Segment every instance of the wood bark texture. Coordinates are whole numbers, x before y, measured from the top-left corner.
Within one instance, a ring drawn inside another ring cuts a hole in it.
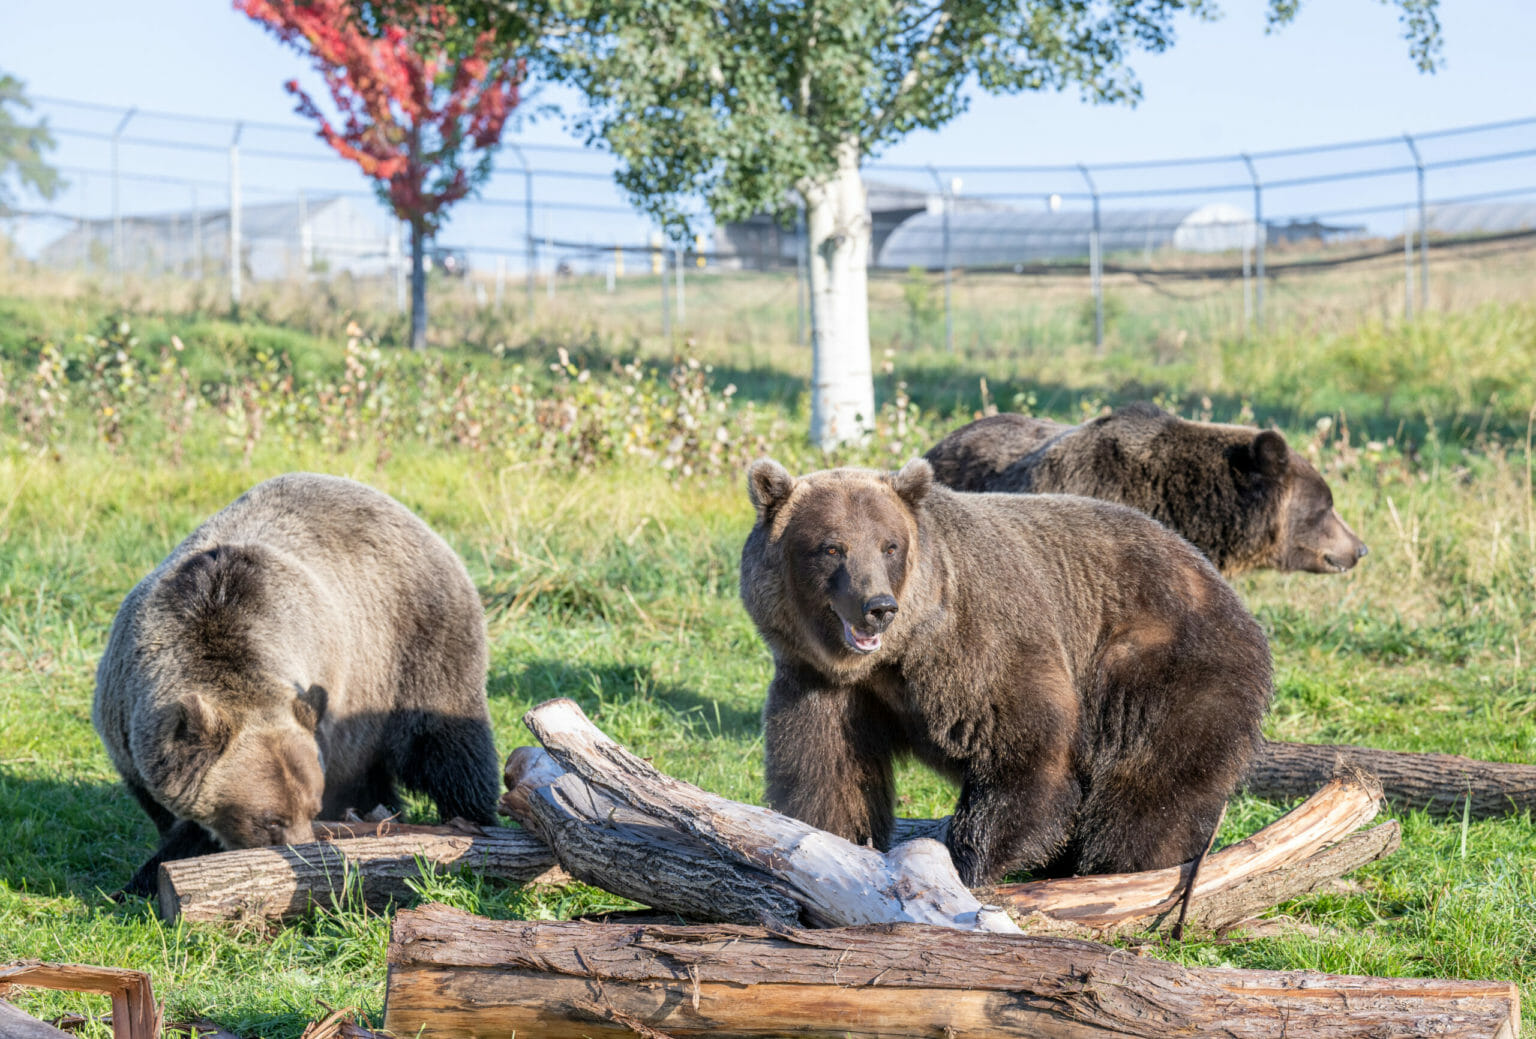
[[[334,906],[351,892],[358,892],[369,907],[376,909],[414,897],[406,882],[421,878],[420,862],[450,870],[467,866],[485,875],[523,883],[545,876],[555,864],[552,852],[536,835],[522,829],[489,826],[473,834],[454,827],[430,827],[432,831],[343,839],[293,846],[239,850],[162,863],[159,876],[158,909],[163,920],[261,919],[278,923],[303,914],[315,905]]]
[[[832,851],[834,838],[767,810],[730,802],[662,775],[603,736],[573,707],[553,701],[530,712],[529,724],[542,739],[555,732],[550,750],[584,769],[582,776],[565,770],[551,753],[532,747],[518,748],[507,761],[503,807],[551,845],[567,870],[584,881],[684,919],[790,928],[807,925],[891,922],[902,919],[887,900],[871,909],[869,872],[904,860],[909,849],[925,849],[948,862],[941,846],[929,841],[899,846],[879,865],[874,852],[841,842],[841,851]],[[1202,869],[1191,906],[1190,924],[1213,931],[1230,927],[1396,849],[1400,836],[1395,823],[1350,836],[1380,810],[1380,790],[1370,778],[1347,772],[1329,781],[1312,797],[1269,827],[1208,857]],[[1176,918],[1189,869],[1188,865],[1140,874],[1069,878],[979,889],[977,901],[1006,909],[1024,931],[1090,937],[1169,929]],[[944,820],[901,820],[900,833],[943,835]],[[796,867],[796,856],[808,846],[828,851],[812,871]],[[863,901],[833,905],[855,891]]]
[[[4,999],[0,999],[0,1035],[8,1039],[71,1039],[70,1033],[65,1032],[28,1014]]]
[[[1459,816],[1467,810],[1474,819],[1504,816],[1536,808],[1536,766],[1482,761],[1456,755],[1386,751],[1357,746],[1266,742],[1245,781],[1248,792],[1258,797],[1279,800],[1304,796],[1332,776],[1339,767],[1353,767],[1377,776],[1388,802],[1401,809],[1421,808],[1440,815]]]
[[[26,961],[0,967],[0,997],[6,995],[10,987],[19,986],[107,994],[112,1003],[112,1027],[114,1039],[160,1039],[163,1010],[155,999],[149,976],[143,972],[125,969],[32,961]]]
[[[606,826],[604,817],[582,816],[584,830],[620,831],[624,859],[605,867],[604,888],[630,883],[629,876],[651,873],[647,886],[659,900],[679,885],[678,865],[693,861],[700,875],[682,898],[649,904],[688,916],[711,915],[721,903],[738,907],[750,880],[775,892],[774,906],[766,917],[782,927],[789,906],[775,897],[781,892],[791,896],[805,922],[817,927],[905,921],[940,924],[966,930],[1018,932],[1017,925],[999,908],[983,906],[960,881],[944,844],[921,838],[896,846],[887,855],[852,843],[771,810],[730,801],[663,774],[598,731],[573,701],[557,698],[527,712],[523,719],[561,769],[575,776],[540,785],[554,771],[542,765],[530,770],[542,778],[518,785],[532,820],[541,819],[539,804],[580,812],[601,811],[601,800],[585,798],[575,777],[633,813]],[[568,870],[580,877],[593,863],[576,846],[557,842],[554,850]],[[541,833],[558,842],[562,834],[547,821]],[[701,845],[709,850],[702,863],[693,851]],[[772,878],[772,886],[756,880],[758,874]]]
[[[1263,909],[1306,892],[1341,873],[1396,849],[1399,831],[1395,825],[1343,848],[1328,849],[1374,818],[1380,807],[1380,789],[1371,778],[1348,772],[1329,780],[1308,800],[1262,830],[1207,857],[1200,871],[1191,900],[1189,925],[1218,930],[1247,919]],[[1027,932],[1106,936],[1170,928],[1177,916],[1191,864],[1132,874],[1084,876],[999,886],[978,891],[978,897],[1005,907]],[[1274,899],[1257,905],[1259,898]]]
[[[1230,1039],[1419,1036],[1514,1039],[1519,1019],[1519,992],[1512,983],[1354,977],[1314,973],[1185,968],[1089,942],[1053,937],[965,933],[941,927],[908,924],[774,933],[759,928],[490,921],[437,905],[398,914],[389,949],[385,1028],[400,1036],[533,1035],[554,1039],[609,1035],[746,1037],[1023,1036],[1064,1039],[1222,1035]]]

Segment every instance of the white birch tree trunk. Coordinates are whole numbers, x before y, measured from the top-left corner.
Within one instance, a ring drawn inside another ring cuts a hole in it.
[[[862,437],[874,424],[874,400],[868,316],[867,270],[870,257],[872,230],[865,189],[860,173],[860,142],[851,136],[837,147],[837,172],[830,181],[803,184],[800,190],[805,200],[810,290],[811,341],[813,354],[811,439],[824,449]]]

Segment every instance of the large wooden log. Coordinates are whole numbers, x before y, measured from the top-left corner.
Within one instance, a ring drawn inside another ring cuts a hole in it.
[[[0,967],[0,996],[7,995],[11,986],[19,986],[105,994],[110,997],[112,1006],[112,1028],[114,1039],[160,1039],[162,1018],[162,1009],[154,997],[151,981],[146,973],[127,969],[34,961],[25,961]]]
[[[1089,942],[1052,937],[970,933],[911,924],[778,933],[738,926],[679,926],[491,921],[440,906],[430,906],[397,915],[389,949],[385,1028],[400,1036],[535,1035],[548,1039],[611,1035],[745,1037],[1029,1036],[1056,1039],[1221,1035],[1230,1039],[1411,1036],[1514,1039],[1519,1021],[1518,990],[1510,983],[1336,976],[1317,973],[1185,968]]]
[[[1399,838],[1398,826],[1393,822],[1345,842],[1355,830],[1375,817],[1380,807],[1380,789],[1371,778],[1347,772],[1333,778],[1301,805],[1251,836],[1206,857],[1191,896],[1189,924],[1213,930],[1228,928],[1279,902],[1307,893],[1319,884],[1396,849]],[[1106,936],[1169,928],[1177,917],[1191,865],[1140,873],[1075,877],[993,887],[978,892],[978,896],[1006,907],[1028,932]]]
[[[745,889],[759,876],[770,878],[778,890],[791,896],[805,922],[819,927],[905,921],[939,924],[967,930],[1018,932],[1017,926],[1002,910],[981,904],[961,882],[944,845],[930,839],[909,840],[884,855],[768,809],[731,801],[665,775],[617,744],[595,727],[573,701],[561,698],[537,706],[523,719],[563,771],[573,773],[608,801],[618,803],[635,814],[610,825],[610,832],[623,831],[624,840],[655,837],[654,843],[677,855],[663,865],[673,866],[689,849],[669,836],[675,832],[710,850],[715,864],[700,880],[699,892],[729,899],[731,884]],[[541,826],[541,805],[554,812],[602,810],[601,801],[579,796],[579,785],[561,780],[522,783],[532,825]],[[629,873],[657,872],[636,844],[626,842],[624,861],[605,864],[602,887],[623,894]],[[557,844],[556,854],[571,873],[584,876],[591,863]],[[608,825],[603,819],[587,817],[584,830]],[[768,918],[781,927],[789,924],[783,915],[770,910]],[[545,826],[540,835],[558,840],[554,827]],[[662,884],[651,884],[653,894],[664,889]],[[717,885],[712,876],[730,879]]]
[[[70,1033],[61,1030],[24,1012],[6,1000],[0,998],[0,1035],[8,1039],[71,1039]]]
[[[827,905],[869,884],[848,878],[848,867],[819,862],[816,883],[794,868],[794,855],[813,830],[760,808],[736,804],[663,776],[609,741],[567,701],[545,704],[529,714],[529,724],[542,739],[553,729],[568,746],[562,757],[582,769],[582,775],[567,772],[551,753],[532,747],[518,748],[508,760],[503,808],[547,841],[568,871],[587,882],[683,918],[786,928],[827,921]],[[1400,836],[1396,824],[1350,837],[1379,811],[1380,791],[1369,778],[1350,773],[1331,780],[1309,800],[1266,829],[1209,857],[1192,897],[1192,923],[1207,929],[1225,929],[1395,849]],[[981,889],[977,900],[1004,907],[1026,931],[1099,936],[1170,928],[1176,918],[1190,865],[1141,874],[1074,878]],[[894,922],[896,914],[880,920],[865,908],[843,909],[841,922]],[[901,830],[942,836],[944,822],[903,820]],[[939,850],[931,840],[892,849],[900,857],[908,846]],[[871,856],[843,842],[841,854]],[[823,899],[821,908],[806,901],[811,890]],[[550,716],[575,735],[560,735]]]
[[[1536,766],[1483,761],[1450,754],[1399,752],[1347,745],[1308,744],[1267,741],[1254,763],[1246,781],[1246,790],[1257,797],[1280,800],[1306,796],[1341,768],[1357,768],[1377,776],[1388,802],[1401,809],[1423,809],[1439,815],[1461,816],[1464,811],[1474,818],[1498,817],[1536,809]]]
[[[504,827],[466,829],[461,827],[414,827],[389,835],[321,841],[303,845],[240,850],[162,863],[159,875],[158,910],[163,920],[256,919],[277,922],[300,916],[314,906],[333,906],[355,893],[374,910],[413,897],[407,882],[421,879],[423,862],[430,868],[454,869],[469,867],[485,875],[521,883],[548,876],[556,860],[546,844],[526,830]]]

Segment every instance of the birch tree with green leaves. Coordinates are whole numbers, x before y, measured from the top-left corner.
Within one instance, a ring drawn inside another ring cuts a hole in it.
[[[1135,53],[1168,50],[1182,18],[1208,19],[1219,14],[1212,0],[769,0],[560,0],[508,7],[495,0],[446,0],[467,23],[501,32],[506,46],[531,46],[530,60],[545,76],[576,86],[589,103],[573,120],[590,141],[607,146],[619,160],[618,182],[634,201],[680,237],[705,208],[719,221],[740,219],[759,211],[781,212],[803,200],[808,241],[813,362],[810,435],[825,448],[861,436],[875,413],[866,291],[872,229],[860,169],[862,162],[916,129],[937,129],[961,113],[976,90],[995,94],[1076,89],[1089,101],[1136,103],[1142,90],[1129,61]],[[1382,0],[1398,9],[1413,59],[1426,70],[1438,62],[1439,34],[1435,0]],[[1269,26],[1276,28],[1296,17],[1301,0],[1269,0]]]

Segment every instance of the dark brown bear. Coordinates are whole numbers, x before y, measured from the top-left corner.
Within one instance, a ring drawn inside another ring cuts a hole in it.
[[[953,432],[926,454],[939,481],[956,490],[1078,494],[1126,504],[1150,515],[1189,540],[1228,575],[1259,568],[1322,573],[1346,572],[1368,549],[1333,508],[1332,493],[1325,480],[1305,458],[1289,449],[1281,433],[1251,427],[1186,421],[1147,403],[1136,403],[1076,427],[1016,414],[1000,414],[976,421]]]
[[[499,774],[484,689],[487,664],[483,611],[475,588],[457,555],[419,519],[392,498],[357,482],[298,472],[261,483],[203,524],[128,594],[117,615],[98,671],[93,721],[126,785],[157,826],[163,844],[126,887],[134,893],[153,891],[159,862],[218,850],[308,841],[314,818],[380,805],[400,809],[395,782],[433,797],[441,815],[494,823]]]
[[[793,478],[775,462],[762,459],[748,473],[757,521],[742,550],[741,591],[746,608],[773,652],[776,667],[764,711],[768,802],[775,808],[848,839],[887,848],[893,826],[893,759],[909,753],[961,785],[946,839],[959,874],[969,884],[992,882],[1014,868],[1069,874],[1153,869],[1183,862],[1204,852],[1222,809],[1254,754],[1272,689],[1265,637],[1227,584],[1194,548],[1143,514],[1118,505],[1073,496],[961,494],[933,484],[930,464],[916,459],[896,474],[842,468]]]

